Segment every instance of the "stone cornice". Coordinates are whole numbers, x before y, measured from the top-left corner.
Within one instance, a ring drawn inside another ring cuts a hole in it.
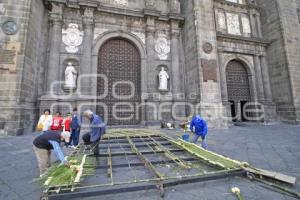
[[[214,0],[215,3],[219,3],[220,4],[234,7],[244,9],[250,10],[248,9],[254,9],[258,11],[260,11],[260,7],[254,4],[247,3],[243,4],[236,3],[224,0]]]
[[[63,4],[66,6],[64,7],[77,8],[88,7],[95,8],[95,10],[106,13],[123,15],[135,17],[139,17],[152,16],[164,21],[173,20],[184,21],[184,19],[183,15],[176,13],[172,12],[167,14],[163,14],[158,10],[145,8],[141,10],[125,9],[120,7],[116,7],[105,5],[103,3],[95,1],[96,0],[44,0],[44,3],[48,8],[50,3],[58,3]]]
[[[229,40],[235,42],[245,42],[258,45],[264,46],[268,46],[270,43],[271,42],[264,39],[260,38],[247,37],[231,35],[227,34],[223,34],[219,32],[217,32],[217,40]]]

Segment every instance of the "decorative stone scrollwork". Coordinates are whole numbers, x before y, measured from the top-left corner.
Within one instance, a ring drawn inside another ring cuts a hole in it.
[[[154,9],[156,6],[156,1],[154,0],[146,0],[145,4],[146,2],[146,8],[150,9]]]
[[[146,43],[145,34],[141,32],[136,32],[132,31],[134,32],[130,32],[135,35],[145,44]]]
[[[169,52],[170,54],[170,42],[167,38],[166,34],[162,33],[160,33],[159,32],[158,37],[155,42],[155,50],[157,53],[160,60],[166,60],[168,57]]]
[[[63,43],[66,45],[66,48],[65,48],[68,53],[75,53],[79,51],[78,46],[80,46],[81,45],[83,41],[83,37],[84,33],[78,29],[78,25],[73,23],[70,23],[67,29],[63,29],[62,32],[63,35],[62,38]]]
[[[181,12],[180,3],[178,0],[172,0],[172,7],[171,5],[172,12],[176,13],[180,13]]]
[[[128,0],[114,0],[114,4],[121,6],[128,6]]]

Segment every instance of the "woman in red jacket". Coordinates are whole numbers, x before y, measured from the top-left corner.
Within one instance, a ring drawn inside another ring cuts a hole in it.
[[[54,117],[53,115],[52,124],[50,128],[50,130],[57,131],[62,131],[62,129],[63,117],[62,117],[60,112],[58,110],[55,115]]]

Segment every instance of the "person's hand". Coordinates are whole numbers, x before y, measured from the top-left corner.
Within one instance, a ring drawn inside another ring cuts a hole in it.
[[[70,163],[68,161],[64,161],[63,164],[64,166],[69,167],[70,167]]]

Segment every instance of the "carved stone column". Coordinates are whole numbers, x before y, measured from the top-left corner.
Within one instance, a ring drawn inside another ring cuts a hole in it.
[[[94,18],[94,9],[92,8],[85,8],[84,12],[83,21],[84,30],[83,47],[83,54],[82,54],[80,75],[82,75],[85,77],[81,78],[80,84],[80,90],[81,94],[91,94],[91,78],[84,75],[92,74],[92,50],[93,38]]]
[[[178,22],[176,21],[171,21],[171,52],[172,62],[171,60],[172,66],[172,86],[172,91],[173,95],[175,98],[176,99],[181,92],[181,83],[182,85],[180,78],[180,65],[179,56],[180,58],[179,51],[179,33]]]
[[[148,93],[155,92],[157,87],[156,82],[154,77],[157,75],[155,70],[155,66],[153,65],[155,58],[154,46],[155,40],[154,42],[155,26],[155,19],[149,16],[147,18],[146,37],[146,46],[148,61],[147,73],[148,73],[147,79],[148,78],[147,83],[148,81],[147,91]]]
[[[261,23],[260,19],[260,15],[257,11],[256,13],[256,23],[258,34],[258,35],[261,39],[263,37]]]
[[[251,9],[249,14],[250,16],[250,21],[252,32],[252,36],[256,37],[260,36],[258,34],[258,30],[256,29],[258,29],[256,21],[256,17],[257,17],[255,12],[252,10]]]
[[[265,97],[264,99],[264,86],[262,78],[261,63],[259,57],[260,56],[254,56],[254,60],[255,74],[256,72],[255,77],[256,83],[257,87],[256,87],[258,91],[257,92],[258,96],[258,100],[260,101],[264,101]]]
[[[266,58],[265,56],[261,56],[260,58],[262,71],[262,75],[264,88],[265,96],[265,100],[269,102],[272,102],[272,95],[270,83],[269,76],[268,67],[267,63]]]
[[[60,52],[60,47],[62,39],[62,19],[63,5],[61,4],[53,4],[49,19],[52,27],[50,44],[50,49],[48,66],[48,70],[46,75],[47,79],[47,93],[58,93],[59,88],[59,84],[55,84],[56,87],[52,88],[55,91],[51,91],[51,85],[56,81],[62,81],[60,80],[59,79]]]
[[[220,52],[218,55],[220,67],[220,79],[221,85],[220,83],[221,91],[221,96],[223,104],[223,105],[227,105],[228,101],[227,85],[226,80],[226,66],[222,66],[222,56]]]

